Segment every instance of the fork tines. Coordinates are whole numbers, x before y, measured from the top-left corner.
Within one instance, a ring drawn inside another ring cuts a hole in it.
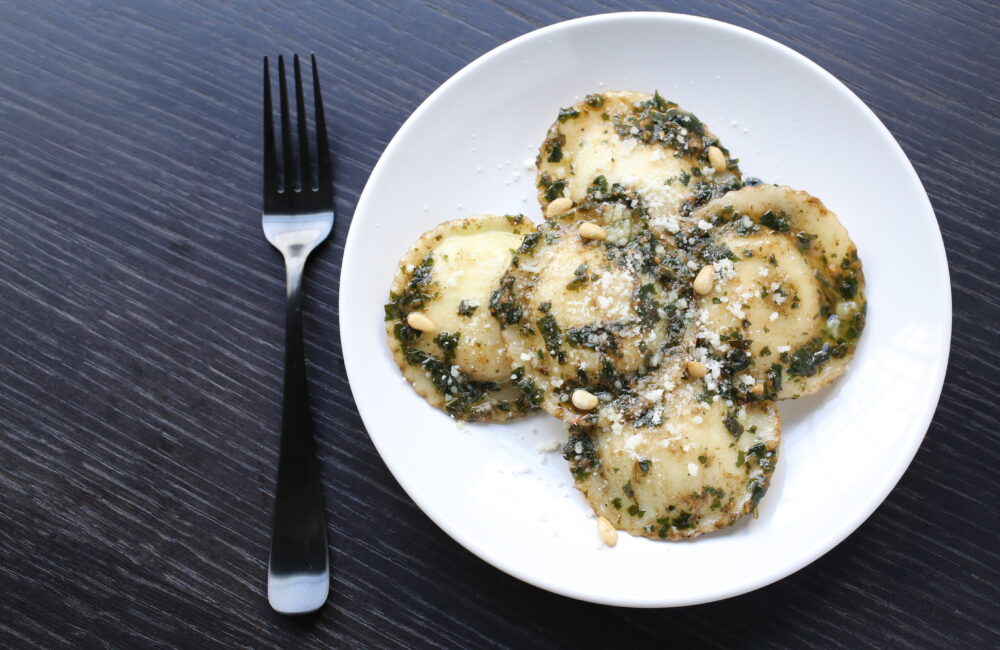
[[[307,119],[299,55],[293,56],[297,133],[297,143],[293,141],[286,75],[283,55],[278,57],[279,95],[281,127],[281,152],[282,160],[279,165],[275,136],[270,76],[269,58],[264,56],[264,158],[263,181],[264,212],[298,213],[332,209],[332,171],[315,54],[311,55],[316,139],[315,167],[310,154]]]

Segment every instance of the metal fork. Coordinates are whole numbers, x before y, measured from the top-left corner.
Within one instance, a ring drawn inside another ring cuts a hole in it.
[[[284,60],[283,56],[278,57],[281,121],[282,161],[280,165],[276,148],[268,58],[264,57],[264,117],[263,228],[267,241],[282,253],[286,265],[287,293],[284,385],[281,440],[268,571],[268,600],[273,609],[282,614],[302,614],[316,610],[325,602],[329,589],[329,561],[324,504],[313,436],[305,370],[302,313],[302,275],[308,255],[329,235],[334,221],[332,172],[315,55],[311,55],[316,137],[316,169],[310,160],[307,123],[299,57],[293,59],[299,161],[295,161]]]

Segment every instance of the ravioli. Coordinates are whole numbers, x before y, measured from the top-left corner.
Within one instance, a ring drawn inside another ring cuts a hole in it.
[[[520,215],[483,215],[443,223],[420,237],[400,261],[385,309],[386,328],[390,349],[404,376],[429,403],[458,419],[473,421],[505,421],[524,415],[536,406],[537,398],[519,389],[511,380],[511,368],[500,337],[500,328],[488,311],[490,295],[524,237],[534,231],[533,222]]]
[[[573,424],[593,420],[593,413],[573,406],[572,393],[579,388],[608,401],[658,364],[663,351],[679,344],[681,325],[674,297],[661,281],[670,254],[651,233],[646,215],[638,208],[628,207],[628,202],[591,201],[545,221],[538,231],[526,238],[492,298],[489,309],[498,322],[515,374],[540,393],[542,409]],[[588,238],[586,228],[596,229],[602,238]]]
[[[743,177],[736,158],[697,117],[655,93],[605,92],[560,110],[538,152],[536,184],[544,221],[537,229],[526,217],[485,215],[445,223],[422,236],[401,260],[385,310],[390,348],[405,377],[427,401],[458,419],[508,421],[540,407],[569,424],[569,439],[562,451],[577,486],[598,515],[602,540],[613,546],[617,528],[650,539],[687,540],[730,525],[756,509],[766,493],[778,458],[781,423],[774,401],[817,392],[845,371],[866,322],[865,281],[856,247],[835,215],[809,194]]]
[[[605,517],[618,529],[654,539],[688,539],[732,524],[740,517],[755,510],[766,491],[775,466],[780,435],[780,417],[772,401],[762,401],[731,405],[722,399],[704,399],[696,382],[684,379],[676,363],[667,372],[649,376],[635,395],[603,408],[596,427],[572,427],[564,452],[577,486],[598,515]]]
[[[578,205],[603,185],[603,192],[631,191],[649,213],[655,227],[677,227],[677,219],[685,219],[693,208],[742,184],[738,164],[719,140],[697,117],[658,95],[628,91],[614,91],[590,95],[570,108],[562,109],[548,132],[537,159],[538,197],[544,211],[553,200],[563,197]]]
[[[711,291],[700,299],[697,332],[702,344],[694,356],[711,370],[706,381],[712,389],[712,375],[717,373],[731,349],[740,348],[745,352],[746,371],[736,388],[745,392],[755,385],[748,377],[764,382],[766,395],[780,400],[815,393],[842,374],[854,352],[865,323],[864,277],[855,245],[835,215],[813,196],[781,186],[762,185],[733,192],[706,205],[695,215],[714,224],[716,247],[728,256],[713,263],[717,278]]]

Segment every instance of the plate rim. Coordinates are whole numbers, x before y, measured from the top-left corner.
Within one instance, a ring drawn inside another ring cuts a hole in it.
[[[594,14],[558,22],[524,33],[485,52],[464,66],[429,94],[401,125],[379,157],[358,199],[345,241],[339,281],[338,314],[344,313],[344,273],[352,267],[356,246],[355,216],[364,213],[373,191],[383,173],[385,160],[391,158],[399,144],[438,97],[492,59],[518,47],[521,43],[584,24],[648,19],[657,21],[705,24],[755,40],[807,65],[871,120],[904,164],[906,174],[919,190],[920,200],[932,218],[928,224],[936,237],[932,243],[933,264],[944,270],[942,314],[947,314],[942,325],[940,346],[934,358],[933,390],[922,415],[915,423],[923,433],[913,438],[909,448],[896,456],[896,462],[885,475],[896,475],[884,484],[852,518],[846,519],[833,532],[800,556],[798,561],[784,565],[780,571],[743,583],[734,583],[710,596],[683,600],[635,601],[619,597],[595,597],[532,575],[505,561],[459,529],[452,526],[431,507],[426,507],[406,482],[401,479],[368,426],[365,410],[356,398],[351,369],[356,363],[355,353],[345,337],[345,329],[341,323],[339,335],[348,382],[359,415],[365,425],[365,430],[382,461],[405,493],[432,522],[469,552],[501,571],[531,585],[574,599],[599,604],[637,608],[658,608],[694,605],[718,601],[748,593],[786,578],[817,560],[842,542],[874,514],[905,474],[927,434],[939,404],[949,361],[953,322],[953,307],[949,265],[939,222],[929,197],[911,161],[896,139],[874,111],[840,80],[814,61],[781,42],[749,29],[712,18],[671,12],[637,11]]]

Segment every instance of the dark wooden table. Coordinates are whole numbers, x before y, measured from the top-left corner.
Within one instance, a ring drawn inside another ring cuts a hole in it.
[[[186,0],[128,2],[5,2],[0,19],[0,647],[613,647],[626,639],[631,646],[924,647],[997,648],[1000,416],[997,208],[1000,8],[992,2],[782,2],[426,2],[379,6],[361,0],[297,3]],[[339,262],[355,202],[373,165],[400,124],[433,89],[471,60],[508,39],[558,20],[616,9],[673,9],[717,18],[761,32],[809,56],[848,84],[885,122],[913,161],[934,204],[948,250],[954,301],[954,335],[949,372],[938,411],[916,460],[889,498],[859,530],[819,561],[775,585],[723,602],[675,610],[626,610],[581,603],[536,589],[493,569],[448,538],[405,496],[372,447],[353,404],[343,366],[336,322]],[[308,274],[307,347],[331,523],[332,595],[322,612],[297,621],[272,614],[263,596],[280,399],[283,280],[279,258],[262,238],[259,215],[260,55],[296,51],[319,55],[337,164],[338,221],[332,241],[318,254]]]

